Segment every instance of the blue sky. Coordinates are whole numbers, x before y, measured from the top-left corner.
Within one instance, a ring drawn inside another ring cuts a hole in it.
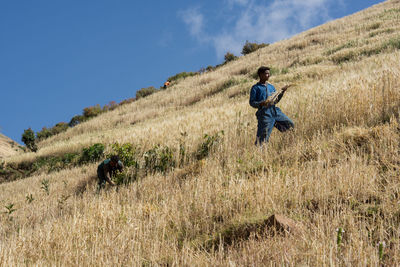
[[[138,89],[151,86],[158,88],[169,77],[183,71],[197,71],[201,68],[222,63],[224,54],[229,51],[239,55],[245,41],[273,43],[328,21],[348,15],[383,1],[379,0],[358,0],[354,1],[336,0],[208,0],[201,1],[187,0],[176,1],[90,0],[0,0],[0,88],[1,92],[0,119],[0,132],[20,143],[23,131],[30,127],[36,132],[45,127],[51,127],[60,122],[68,122],[75,115],[81,114],[83,108],[98,104],[102,106],[111,101],[117,102],[133,97]]]

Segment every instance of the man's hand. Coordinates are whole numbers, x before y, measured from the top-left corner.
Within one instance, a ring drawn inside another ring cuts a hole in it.
[[[284,85],[286,86],[282,87],[282,90],[281,88],[282,92],[284,92],[292,85]]]
[[[267,100],[264,101],[260,103],[261,108],[262,107],[266,107],[270,105],[271,105],[271,101],[267,99]]]

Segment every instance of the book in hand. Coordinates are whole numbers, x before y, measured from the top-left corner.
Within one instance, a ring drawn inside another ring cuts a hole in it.
[[[290,87],[295,85],[291,84],[289,85],[284,87],[276,91],[269,96],[268,97],[266,101],[267,104],[268,102],[268,105],[274,105],[278,103],[280,99],[280,96]]]

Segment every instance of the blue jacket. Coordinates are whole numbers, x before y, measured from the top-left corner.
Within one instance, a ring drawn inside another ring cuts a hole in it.
[[[252,107],[259,109],[256,113],[257,117],[261,116],[265,116],[272,117],[276,116],[278,110],[280,111],[281,110],[274,105],[271,105],[267,107],[262,107],[261,108],[260,103],[266,100],[270,95],[276,91],[273,85],[269,83],[268,82],[266,87],[264,84],[258,83],[254,85],[251,87],[249,103]],[[278,98],[278,102],[280,100],[281,96]]]

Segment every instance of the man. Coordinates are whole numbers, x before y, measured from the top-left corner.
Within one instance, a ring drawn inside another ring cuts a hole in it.
[[[271,133],[274,126],[280,131],[283,132],[294,127],[294,124],[275,104],[279,102],[289,85],[284,86],[281,90],[281,93],[272,101],[270,96],[276,91],[273,85],[268,82],[270,75],[270,68],[262,66],[258,70],[259,82],[252,87],[251,89],[249,102],[251,106],[258,109],[256,116],[258,121],[256,145],[261,145],[268,142]],[[270,99],[266,98],[270,97]]]
[[[163,88],[166,89],[169,85],[170,87],[170,82],[168,79],[164,84]]]
[[[116,173],[118,169],[118,171],[122,171],[124,167],[118,156],[114,155],[109,159],[104,160],[98,167],[97,172],[98,180],[99,178],[98,185],[98,189],[104,188],[106,182],[107,182],[111,185],[115,185],[115,184],[111,179]]]

